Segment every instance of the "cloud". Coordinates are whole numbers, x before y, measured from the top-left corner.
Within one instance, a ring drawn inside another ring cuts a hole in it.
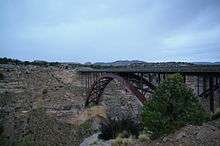
[[[104,1],[98,0],[91,1],[87,0],[80,0],[76,1],[68,0],[59,1],[49,0],[25,0],[21,1],[0,1],[0,18],[2,22],[0,25],[0,42],[1,56],[6,56],[18,58],[20,57],[29,59],[38,57],[48,60],[58,59],[58,61],[69,60],[82,62],[91,61],[110,61],[120,59],[136,59],[148,61],[179,61],[184,60],[190,55],[192,61],[219,61],[220,33],[220,2],[217,0],[208,0],[204,1],[198,0],[170,0],[166,1],[162,0],[142,0],[138,1],[128,0],[108,0]],[[20,53],[12,53],[14,52],[22,52]]]

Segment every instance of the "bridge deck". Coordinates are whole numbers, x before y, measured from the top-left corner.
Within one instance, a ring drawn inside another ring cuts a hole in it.
[[[220,74],[220,65],[193,65],[189,66],[149,66],[139,67],[127,68],[123,67],[119,68],[114,67],[110,68],[102,69],[82,68],[79,68],[78,71],[80,73],[103,73],[101,72],[110,73],[201,73],[216,74]]]

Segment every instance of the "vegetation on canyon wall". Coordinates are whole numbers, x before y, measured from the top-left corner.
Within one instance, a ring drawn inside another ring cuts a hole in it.
[[[29,113],[28,118],[28,122],[26,135],[17,140],[12,142],[10,139],[1,135],[0,140],[0,145],[9,146],[13,145],[16,146],[49,146],[74,145],[79,145],[83,140],[85,138],[94,133],[94,130],[93,130],[90,122],[88,121],[78,126],[74,126],[69,124],[62,123],[51,117],[46,114],[46,112],[45,108],[41,107],[34,109]]]
[[[201,105],[197,97],[193,94],[192,90],[184,85],[182,75],[176,74],[169,78],[158,86],[154,93],[150,102],[146,102],[143,108],[142,117],[143,122],[146,132],[152,132],[152,138],[156,138],[163,135],[168,134],[181,127],[188,124],[199,125],[208,120],[210,116],[203,110]]]

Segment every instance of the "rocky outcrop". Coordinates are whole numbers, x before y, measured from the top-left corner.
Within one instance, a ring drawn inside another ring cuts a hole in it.
[[[216,127],[209,124],[206,124],[201,126],[197,126],[189,125],[184,127],[174,133],[162,138],[156,140],[151,143],[150,146],[159,145],[167,146],[172,145],[187,145],[198,146],[202,145],[206,146],[211,145],[219,145],[220,143],[220,129]]]
[[[102,120],[107,118],[107,108],[103,106],[93,106],[93,107],[86,109],[85,110],[81,112],[73,118],[68,120],[68,123],[75,124],[75,125],[79,125],[89,120],[94,120],[97,124]]]

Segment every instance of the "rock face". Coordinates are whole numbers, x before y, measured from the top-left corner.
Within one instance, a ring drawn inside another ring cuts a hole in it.
[[[76,124],[74,125],[79,125],[87,121],[92,119],[96,121],[98,124],[102,119],[106,119],[107,117],[107,108],[103,106],[94,106],[92,107],[87,109],[81,112],[72,119],[70,119],[69,123]]]
[[[119,85],[116,84],[118,83],[113,83],[109,85],[108,86],[104,94],[103,95],[101,104],[108,108],[108,115],[112,118],[124,118],[128,117],[135,120],[137,122],[141,112],[141,107],[142,107],[140,102],[135,96],[130,93],[121,92],[123,91],[123,88]],[[122,90],[117,90],[117,89],[121,89]],[[113,90],[112,91],[112,92],[109,91]],[[120,87],[117,87],[118,86]]]
[[[10,137],[11,142],[18,140],[24,136],[27,135],[29,122],[28,118],[30,111],[39,107],[40,106],[46,109],[47,115],[61,122],[66,123],[66,119],[75,115],[81,111],[84,100],[82,91],[84,89],[81,85],[77,75],[74,70],[61,68],[52,66],[46,67],[30,65],[14,65],[0,64],[0,71],[4,76],[4,78],[0,80],[0,124],[4,123],[4,133],[5,137]]]

